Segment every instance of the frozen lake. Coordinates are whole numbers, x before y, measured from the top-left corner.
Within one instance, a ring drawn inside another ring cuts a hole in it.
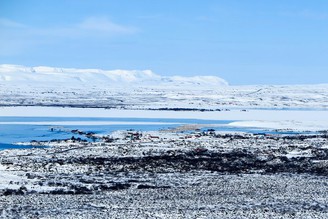
[[[70,130],[78,129],[87,132],[93,132],[97,134],[109,134],[114,131],[121,130],[128,130],[132,129],[138,131],[154,131],[172,128],[188,124],[202,124],[204,125],[203,129],[212,128],[218,131],[238,131],[254,133],[277,133],[277,132],[267,129],[252,127],[236,127],[228,125],[238,121],[232,120],[218,120],[184,119],[154,118],[115,118],[83,117],[11,117],[0,117],[0,149],[21,148],[28,148],[31,146],[24,146],[12,145],[18,142],[29,142],[33,140],[42,141],[46,141],[54,139],[67,139],[73,137],[81,137],[80,135],[74,134]],[[279,132],[288,134],[296,132]]]
[[[166,129],[188,124],[203,124],[203,128],[212,128],[218,131],[230,131],[234,132],[238,131],[254,133],[282,133],[288,134],[328,130],[328,111],[319,111],[265,110],[252,110],[244,111],[236,110],[216,112],[182,111],[175,112],[171,111],[131,110],[118,110],[79,108],[41,107],[0,107],[0,149],[17,148],[22,146],[12,145],[16,142],[28,142],[34,140],[42,140],[46,141],[54,139],[67,139],[75,135],[69,131],[74,129],[101,134],[109,134],[114,131],[119,130],[127,130],[131,129],[139,131],[159,130]]]
[[[87,132],[93,132],[99,134],[109,134],[114,131],[119,130],[127,130],[131,129],[139,131],[145,131],[167,129],[186,124],[227,124],[232,121],[201,120],[189,119],[174,119],[152,118],[114,118],[76,117],[0,117],[0,149],[17,148],[24,148],[24,146],[11,145],[16,142],[28,142],[33,140],[44,141],[55,139],[65,139],[73,137],[82,137],[71,133],[71,130],[78,129]]]

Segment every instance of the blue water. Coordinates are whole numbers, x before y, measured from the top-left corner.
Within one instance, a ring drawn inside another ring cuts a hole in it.
[[[137,118],[98,118],[58,117],[0,117],[0,122],[52,122],[75,121],[89,121],[93,122],[100,121],[127,122],[160,122],[164,124],[130,125],[132,124],[108,125],[47,125],[25,124],[0,124],[0,149],[26,148],[30,148],[33,146],[22,146],[14,145],[15,142],[29,142],[33,140],[42,141],[46,141],[54,139],[67,139],[73,137],[83,137],[69,132],[74,129],[78,129],[87,132],[93,132],[99,134],[109,134],[114,131],[119,130],[127,130],[132,129],[138,131],[158,130],[172,128],[185,124],[227,124],[234,121],[228,120],[208,120],[186,119],[171,119]],[[237,128],[225,126],[220,127],[216,127],[213,129],[220,131],[240,131],[254,133],[277,133],[271,131],[258,129],[246,128]],[[181,123],[179,124],[165,124],[166,123]],[[291,132],[281,134],[293,134]],[[54,128],[54,130],[50,129]]]
[[[0,149],[23,148],[29,148],[32,146],[22,146],[12,145],[16,142],[29,142],[33,140],[42,141],[46,141],[54,139],[67,139],[73,136],[83,138],[82,136],[71,133],[70,130],[77,129],[87,132],[93,132],[99,134],[109,134],[114,131],[119,130],[128,130],[132,129],[138,131],[158,130],[172,128],[176,127],[182,124],[226,124],[232,121],[201,120],[193,119],[160,119],[138,118],[90,118],[68,117],[0,117],[0,122],[46,122],[89,121],[94,122],[101,121],[124,122],[159,122],[165,124],[153,124],[141,125],[129,124],[107,125],[47,125],[25,124],[0,124]],[[170,123],[181,123],[179,124],[168,124]]]

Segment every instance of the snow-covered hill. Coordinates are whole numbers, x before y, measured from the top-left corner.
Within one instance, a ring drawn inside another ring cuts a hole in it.
[[[328,109],[328,84],[314,85],[265,85],[243,86],[228,86],[226,81],[218,77],[212,76],[206,76],[184,77],[180,76],[166,77],[155,74],[149,70],[141,71],[114,70],[110,71],[95,69],[69,69],[46,67],[28,67],[13,65],[0,65],[0,106],[22,106],[26,105],[53,106],[96,107],[104,107],[134,109],[159,109],[168,108],[209,109],[229,109],[233,108],[246,109],[296,109]]]
[[[36,86],[42,85],[50,87],[59,85],[67,87],[80,85],[84,86],[88,85],[107,86],[166,86],[180,87],[189,86],[193,87],[224,86],[228,84],[225,80],[215,76],[205,76],[185,77],[179,76],[167,77],[158,75],[149,70],[145,70],[141,71],[137,70],[113,70],[89,69],[61,68],[57,68],[41,66],[37,67],[30,67],[15,65],[0,65],[0,83],[27,84],[32,84]]]

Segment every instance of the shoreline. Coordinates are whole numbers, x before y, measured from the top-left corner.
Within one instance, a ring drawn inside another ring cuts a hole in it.
[[[118,118],[122,117],[129,118],[164,118],[195,119],[204,119],[237,120],[248,120],[252,119],[263,120],[291,119],[303,119],[307,120],[320,119],[326,118],[324,116],[328,115],[328,110],[286,110],[264,109],[258,109],[238,110],[206,111],[182,111],[160,110],[151,110],[143,109],[139,110],[133,109],[117,109],[95,108],[64,107],[26,106],[17,106],[13,107],[0,107],[0,115],[5,117],[16,116],[41,117],[91,117],[100,118],[98,117]],[[272,114],[271,118],[267,117]],[[307,119],[303,117],[307,115]],[[312,113],[315,112],[315,115]]]
[[[328,111],[317,111],[267,110],[250,110],[244,111],[240,110],[220,111],[170,111],[148,110],[134,110],[114,109],[92,108],[73,108],[51,107],[0,107],[0,123],[4,124],[8,121],[1,121],[1,117],[5,118],[12,117],[32,117],[73,118],[107,118],[146,119],[187,119],[221,121],[232,121],[227,125],[230,127],[244,128],[246,127],[266,129],[289,129],[297,131],[323,131],[328,130]],[[110,125],[110,122],[97,122],[100,123]],[[95,122],[88,122],[94,125],[98,124]],[[87,121],[83,123],[87,126]],[[77,126],[79,122],[75,122]]]

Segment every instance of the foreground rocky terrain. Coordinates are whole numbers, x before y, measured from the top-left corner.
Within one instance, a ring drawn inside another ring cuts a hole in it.
[[[81,195],[55,195],[37,194],[1,196],[0,200],[3,218],[106,218],[327,218],[328,213],[327,188],[326,178],[304,175],[287,174],[267,175],[248,174],[237,175],[233,174],[229,175],[205,172],[190,172],[161,177],[177,181],[188,182],[183,185],[166,188],[134,188],[113,190]],[[154,178],[161,178],[160,174],[155,174]]]
[[[104,136],[72,130],[72,132],[93,139],[93,143],[75,138],[64,140],[54,140],[50,142],[31,142],[36,146],[48,146],[50,147],[25,150],[8,150],[0,152],[1,159],[0,174],[1,178],[0,191],[0,210],[2,218],[90,218],[182,218],[328,218],[328,138],[327,133],[295,135],[277,135],[234,133],[220,133],[213,130],[181,132],[177,130],[157,132],[145,132],[123,131],[114,133],[110,136]]]

